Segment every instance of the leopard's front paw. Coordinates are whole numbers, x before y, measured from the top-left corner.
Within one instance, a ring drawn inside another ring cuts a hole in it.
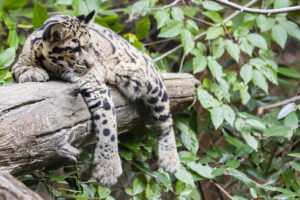
[[[116,183],[117,182],[117,178],[122,174],[122,170],[121,161],[118,155],[114,155],[113,157],[109,159],[99,158],[94,159],[94,163],[93,176],[100,184],[101,185],[112,185]]]
[[[36,69],[37,70],[32,71],[34,70],[29,70],[20,75],[18,81],[19,83],[30,82],[45,82],[49,80],[49,75],[44,70]]]
[[[165,172],[172,173],[172,174],[177,172],[179,168],[180,164],[180,162],[178,154],[176,148],[171,148],[173,149],[164,150],[160,150],[159,153],[159,158],[158,163],[159,161],[159,166],[163,168]]]

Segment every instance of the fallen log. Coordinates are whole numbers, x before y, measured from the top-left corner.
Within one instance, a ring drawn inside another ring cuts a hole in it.
[[[85,103],[81,95],[72,95],[71,84],[54,81],[43,83],[34,83],[16,84],[0,87],[0,170],[10,173],[14,175],[19,175],[44,166],[74,163],[78,154],[77,148],[85,144],[90,140],[94,140],[94,135],[91,130],[91,116]],[[173,115],[180,112],[192,103],[195,98],[195,88],[198,82],[191,74],[175,74],[167,73],[163,75],[169,96]],[[131,103],[124,98],[115,88],[110,87],[116,109],[119,134],[139,124],[143,123],[149,114],[143,109],[143,105]]]
[[[7,173],[3,172],[0,171],[0,199],[3,200],[42,200],[42,197],[35,193],[24,185],[24,184],[11,175]]]

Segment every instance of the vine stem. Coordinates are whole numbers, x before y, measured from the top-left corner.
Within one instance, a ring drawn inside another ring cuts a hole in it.
[[[174,52],[183,47],[183,44],[181,44],[172,49],[166,52],[160,56],[153,60],[156,62],[163,59],[164,58]],[[243,11],[238,10],[240,11],[237,11],[233,13],[225,19],[224,19],[223,23],[216,24],[213,26],[220,26],[224,24],[228,21],[235,17],[237,15]],[[207,31],[205,31],[199,34],[194,37],[194,40],[197,40],[202,37],[206,35]],[[253,0],[248,3],[244,5],[246,6],[243,7],[248,7],[252,5],[258,1],[259,0]]]
[[[228,199],[233,199],[233,197],[222,187],[217,183],[213,181],[210,180],[210,182],[216,186],[221,192],[222,190],[222,193],[226,195],[226,197],[230,198]]]
[[[225,0],[214,0],[214,1],[224,5],[238,10],[241,12],[245,12],[259,14],[267,14],[269,17],[269,15],[274,14],[284,13],[298,11],[300,10],[300,6],[296,6],[283,8],[275,9],[257,9],[249,8],[245,6],[241,6],[232,2]]]
[[[277,107],[293,102],[300,100],[300,95],[294,97],[281,101],[280,101],[276,103],[263,106],[259,107],[258,110],[258,115],[262,115],[265,109],[266,110],[267,110]]]

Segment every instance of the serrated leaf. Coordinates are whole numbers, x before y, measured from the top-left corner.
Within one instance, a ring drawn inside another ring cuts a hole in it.
[[[280,111],[278,115],[278,119],[281,119],[285,117],[295,110],[296,106],[296,104],[294,103],[290,103],[286,105],[280,110]]]
[[[191,175],[182,165],[176,173],[175,172],[175,177],[179,180],[187,184],[189,184],[193,186],[194,186],[194,183],[192,175]]]
[[[169,22],[170,18],[170,14],[169,12],[165,10],[160,10],[162,11],[158,11],[155,13],[155,17],[157,21],[157,27],[158,29],[162,27]]]
[[[194,48],[195,44],[194,38],[192,34],[189,30],[185,29],[183,29],[181,33],[181,41],[183,45],[185,54],[186,55]]]
[[[205,9],[213,11],[218,11],[223,10],[223,7],[218,4],[218,3],[211,1],[204,1],[202,4]]]
[[[160,32],[158,36],[159,37],[169,38],[178,36],[180,33],[183,25],[182,22],[175,20],[169,20],[169,21],[166,26],[163,27]]]
[[[255,137],[250,134],[249,132],[243,131],[241,132],[243,137],[248,145],[256,151],[257,151],[258,146],[258,142]]]
[[[198,88],[197,91],[197,96],[202,106],[206,109],[216,107],[220,105],[221,103],[217,100],[210,94],[207,91],[200,88]]]
[[[3,68],[9,67],[13,62],[15,58],[15,50],[12,46],[11,48],[7,48],[5,51],[0,54],[0,69]]]
[[[228,52],[231,56],[237,63],[239,62],[240,52],[240,50],[239,45],[238,45],[234,43],[230,40],[227,40],[225,41],[227,53]]]
[[[181,135],[180,135],[182,142],[186,148],[187,149],[193,153],[196,154],[198,150],[199,146],[197,137],[195,133],[188,125],[189,124],[185,122],[180,120],[176,120],[174,124],[175,124],[177,128],[181,131]]]
[[[234,110],[229,106],[224,104],[222,106],[224,117],[225,121],[226,120],[232,127],[235,120],[235,114]]]
[[[256,33],[251,33],[247,35],[247,38],[251,44],[259,48],[263,49],[267,49],[267,44],[265,39],[260,35]]]
[[[289,133],[290,129],[289,127],[274,125],[270,127],[265,130],[263,134],[265,137],[269,137],[273,136],[280,137],[278,136],[287,137],[288,135],[288,131]]]
[[[246,53],[251,57],[252,57],[252,53],[253,53],[254,46],[251,44],[250,43],[246,38],[242,38],[240,46],[241,50]]]
[[[270,30],[273,26],[275,22],[275,20],[271,18],[268,18],[264,15],[260,15],[256,18],[256,22],[258,26],[261,30],[261,32],[264,32]]]
[[[228,167],[233,169],[238,168],[240,164],[239,160],[228,160],[226,164],[227,164]]]
[[[37,29],[47,20],[48,16],[47,10],[39,3],[36,0],[34,3],[33,16],[32,23],[35,30]]]
[[[171,12],[172,18],[176,20],[181,21],[184,19],[184,14],[181,8],[179,7],[173,7]]]
[[[224,119],[224,116],[222,107],[217,107],[213,108],[209,110],[211,115],[211,119],[213,124],[215,128],[215,129],[219,128],[219,126],[223,123]]]
[[[300,41],[300,32],[299,28],[297,24],[291,21],[285,20],[280,20],[279,22],[281,26],[285,28],[285,29],[288,34],[289,35],[295,38]]]
[[[144,191],[146,187],[147,183],[147,181],[143,175],[139,175],[141,176],[136,177],[133,182],[133,189],[132,187],[134,195],[138,194]]]
[[[101,186],[99,185],[97,189],[98,195],[101,199],[104,199],[108,197],[111,192],[110,188],[108,187]]]
[[[204,56],[197,56],[193,58],[193,64],[194,74],[200,72],[202,72],[205,68],[206,70],[207,64],[206,57]]]
[[[217,80],[221,78],[222,76],[222,67],[213,57],[209,56],[207,58],[208,63],[208,67],[211,73]]]
[[[199,163],[191,162],[192,163],[188,163],[187,166],[201,176],[209,179],[213,179],[215,177],[212,175],[213,169],[213,168],[207,165],[203,165]]]
[[[262,72],[257,70],[253,70],[253,77],[252,79],[253,83],[267,93],[268,93],[268,84],[266,79]]]
[[[248,124],[255,129],[261,132],[265,131],[266,129],[266,125],[262,122],[255,119],[247,119],[246,122]]]
[[[276,85],[278,85],[278,78],[277,73],[273,68],[269,66],[266,66],[262,68],[262,71],[265,77],[270,81]]]
[[[141,40],[146,38],[149,32],[150,28],[150,20],[148,16],[146,17],[144,17],[141,21],[140,20],[137,24],[135,32],[138,39]]]
[[[280,25],[275,25],[274,27],[273,25],[272,32],[272,37],[275,42],[280,46],[281,46],[282,50],[284,48],[288,37],[286,30]]]
[[[213,27],[209,27],[206,34],[206,40],[209,40],[214,39],[222,35],[224,35],[224,29],[221,27],[217,27],[211,26]]]
[[[211,46],[212,50],[212,53],[214,58],[218,58],[222,56],[224,53],[225,49],[224,44],[224,40],[222,38],[218,38],[218,39],[213,41]]]
[[[241,88],[239,91],[243,106],[244,105],[246,105],[251,98],[251,96],[246,88]]]
[[[252,70],[253,72],[253,68],[252,65],[246,64],[242,66],[240,71],[240,75],[246,84],[248,84],[252,79],[253,75]]]

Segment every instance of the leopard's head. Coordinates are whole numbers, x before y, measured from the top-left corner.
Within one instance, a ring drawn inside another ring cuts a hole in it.
[[[88,24],[92,21],[95,11],[93,11],[86,15],[73,16],[65,15],[59,15],[50,18],[39,28],[43,30],[42,38],[44,47],[43,46],[42,53],[43,57],[46,59],[48,64],[60,70],[60,69],[73,72],[76,76],[82,76],[88,72],[95,64],[95,60],[91,52],[90,47],[90,35],[88,29]]]

